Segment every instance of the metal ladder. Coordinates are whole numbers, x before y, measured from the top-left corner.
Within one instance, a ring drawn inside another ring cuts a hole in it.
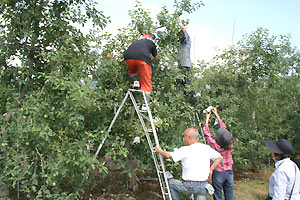
[[[204,136],[203,129],[201,125],[201,124],[197,110],[194,115],[191,116],[191,114],[189,114],[189,119],[191,123],[191,127],[194,127],[199,126],[201,133],[200,135],[199,133],[199,141],[204,144],[207,144],[206,139]]]
[[[95,154],[94,159],[96,159],[97,155],[98,155],[114,124],[118,116],[128,97],[130,97],[131,100],[144,130],[146,137],[148,143],[150,148],[151,152],[155,165],[159,181],[162,193],[163,199],[166,200],[172,200],[168,183],[168,179],[167,179],[165,167],[162,155],[156,153],[150,135],[148,134],[152,132],[156,147],[157,146],[159,146],[159,142],[153,120],[150,108],[146,99],[145,93],[141,90],[129,89],[119,107],[109,127],[105,136],[99,146]],[[146,111],[140,110],[138,106],[134,97],[133,92],[142,93],[144,102],[146,105],[147,110]],[[144,120],[149,121],[151,125],[151,127],[147,127]]]

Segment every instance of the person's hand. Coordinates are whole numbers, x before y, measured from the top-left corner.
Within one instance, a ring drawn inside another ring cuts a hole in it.
[[[206,114],[206,118],[209,118],[211,114],[211,112],[207,112]]]
[[[213,171],[211,169],[209,172],[208,181],[210,181],[212,177]]]
[[[212,111],[216,116],[219,121],[220,117],[218,114],[217,109],[218,108],[214,107],[213,106]]]
[[[156,146],[155,149],[156,152],[159,153],[163,151],[161,147],[160,146]]]
[[[178,23],[182,31],[185,32],[186,31],[186,27],[182,24],[179,18],[176,19],[176,20]]]
[[[215,115],[217,113],[217,109],[218,108],[214,107],[213,106],[212,111]]]

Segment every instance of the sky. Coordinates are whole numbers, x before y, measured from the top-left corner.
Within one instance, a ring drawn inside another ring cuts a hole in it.
[[[185,13],[180,18],[184,20],[189,19],[189,24],[187,30],[192,40],[191,58],[193,62],[200,60],[208,61],[217,53],[217,49],[222,49],[226,48],[230,45],[242,40],[245,34],[250,34],[255,31],[260,27],[268,29],[270,34],[277,36],[290,34],[291,38],[290,41],[292,46],[300,50],[300,0],[212,0],[203,0],[204,5],[191,14]],[[104,12],[105,16],[111,16],[111,22],[104,31],[115,33],[118,28],[122,28],[128,24],[131,20],[127,10],[133,9],[135,4],[135,0],[95,0],[98,4],[98,9]],[[165,5],[168,9],[172,10],[174,0],[139,0],[144,8],[149,9],[154,19],[156,14],[160,12],[162,6]],[[196,0],[191,1],[196,3]]]

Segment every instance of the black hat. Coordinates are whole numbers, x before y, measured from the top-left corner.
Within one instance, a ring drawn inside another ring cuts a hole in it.
[[[272,152],[279,154],[288,154],[292,153],[293,149],[292,145],[288,140],[284,139],[281,139],[277,141],[267,140],[264,141],[264,142],[268,149]]]
[[[232,139],[232,135],[228,130],[223,128],[219,128],[216,133],[216,141],[221,147],[222,148],[226,148],[230,146]]]

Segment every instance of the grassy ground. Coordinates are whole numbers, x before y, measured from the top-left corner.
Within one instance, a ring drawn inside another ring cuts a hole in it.
[[[269,178],[274,170],[274,168],[270,168],[263,170],[258,173],[254,173],[248,172],[238,175],[244,177],[238,177],[237,180],[235,178],[234,187],[234,198],[237,200],[261,200],[266,198],[268,193],[268,186]],[[209,196],[208,200],[213,200],[212,196]]]
[[[112,175],[102,180],[100,175],[99,179],[92,183],[86,191],[86,194],[78,199],[83,200],[149,200],[160,200],[162,199],[160,187],[158,181],[142,181],[140,184],[137,192],[132,192],[127,190],[126,183],[126,178],[118,173],[111,173]],[[265,199],[268,193],[268,182],[270,176],[274,170],[274,168],[267,168],[269,169],[262,170],[258,173],[246,172],[248,171],[236,173],[234,179],[234,194],[235,200],[260,200]],[[0,198],[0,200],[4,199],[7,200],[17,200],[15,192],[11,192],[10,197],[4,198]],[[182,196],[181,200],[190,200],[190,198],[186,196]],[[213,200],[212,196],[208,195],[208,200]],[[19,198],[22,199],[26,198]]]
[[[243,178],[240,180],[236,180],[235,182],[234,189],[234,193],[235,199],[240,200],[259,200],[264,199],[267,197],[268,191],[268,186],[269,178],[273,172],[275,168],[269,168],[257,173],[249,173],[245,174],[245,178]]]
[[[274,168],[267,168],[269,169],[262,170],[258,173],[246,172],[241,172],[234,177],[234,196],[236,200],[260,200],[265,199],[268,193],[268,184],[270,176],[274,170]],[[162,199],[159,185],[155,182],[145,182],[141,184],[137,193],[129,192],[127,190],[126,195],[122,194],[121,190],[116,189],[116,187],[114,191],[108,188],[107,189],[106,195],[94,194],[94,198],[90,199],[97,200],[106,200],[104,199],[119,200],[160,200]],[[190,198],[186,196],[182,196],[181,200],[190,200]],[[208,195],[208,200],[213,200],[212,196]],[[119,194],[113,194],[115,191],[119,191]]]

